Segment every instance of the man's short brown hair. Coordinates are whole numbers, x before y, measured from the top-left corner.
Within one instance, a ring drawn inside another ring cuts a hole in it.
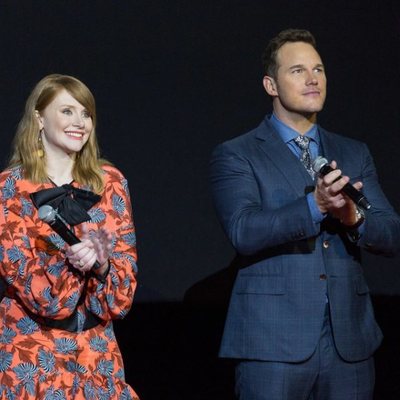
[[[270,40],[268,44],[263,53],[262,58],[263,69],[264,75],[271,76],[272,78],[276,78],[277,71],[279,66],[278,66],[276,58],[278,50],[285,44],[289,42],[303,42],[307,43],[311,45],[316,49],[316,41],[313,35],[309,31],[300,29],[287,29],[280,32],[277,36]]]

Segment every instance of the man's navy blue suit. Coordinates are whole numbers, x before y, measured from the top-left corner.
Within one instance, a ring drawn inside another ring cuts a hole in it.
[[[382,340],[382,334],[375,320],[368,289],[361,266],[361,246],[369,251],[391,255],[400,247],[400,220],[380,188],[374,164],[367,146],[361,142],[319,129],[321,145],[319,153],[329,160],[336,160],[339,167],[353,182],[362,181],[364,193],[372,205],[366,216],[361,237],[358,242],[351,241],[345,226],[329,215],[320,223],[315,223],[312,218],[306,196],[314,188],[314,182],[304,167],[283,141],[266,118],[256,129],[222,144],[215,149],[211,162],[211,183],[216,210],[225,232],[243,261],[233,288],[219,356],[247,360],[300,362],[309,358],[315,350],[320,338],[326,306],[329,305],[332,331],[337,352],[345,361],[354,362],[370,358]]]

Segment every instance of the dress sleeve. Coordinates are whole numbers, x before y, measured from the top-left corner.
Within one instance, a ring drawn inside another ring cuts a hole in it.
[[[110,265],[109,273],[103,283],[94,277],[89,278],[86,300],[86,308],[103,320],[123,318],[131,307],[136,286],[137,261],[136,238],[133,220],[131,203],[127,181],[119,171],[113,168],[107,171],[106,184],[101,203],[89,211],[91,222],[89,229],[96,229],[103,227],[112,232],[114,239],[112,254],[109,259]]]
[[[7,286],[7,296],[17,299],[20,304],[31,313],[44,317],[55,319],[64,319],[73,313],[76,307],[84,286],[84,280],[81,274],[69,267],[64,254],[65,243],[44,223],[38,218],[38,214],[29,197],[29,192],[36,190],[31,183],[32,188],[21,188],[20,180],[11,173],[1,173],[0,178],[0,230],[0,273]]]

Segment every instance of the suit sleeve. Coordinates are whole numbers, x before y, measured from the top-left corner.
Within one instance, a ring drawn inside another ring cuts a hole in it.
[[[267,182],[261,181],[254,171],[252,163],[244,156],[231,149],[229,145],[223,144],[214,149],[210,165],[210,174],[212,193],[216,211],[225,232],[236,250],[241,254],[250,255],[269,248],[312,237],[318,234],[320,225],[313,222],[308,203],[305,195],[281,206],[273,208],[269,205],[267,200],[262,198],[261,184],[274,186],[277,182]]]
[[[382,253],[390,256],[400,250],[400,219],[397,213],[393,209],[380,187],[375,166],[371,155],[366,145],[365,146],[361,179],[363,183],[363,191],[370,202],[372,206],[370,210],[366,212],[365,230],[358,244],[371,252],[378,253]]]

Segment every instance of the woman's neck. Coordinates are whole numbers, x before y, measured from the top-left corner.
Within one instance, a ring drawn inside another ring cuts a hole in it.
[[[70,157],[66,155],[66,157],[60,159],[59,157],[55,158],[51,157],[52,156],[47,155],[46,166],[47,173],[49,178],[58,186],[65,184],[71,183],[73,179],[72,174],[74,164],[74,160]]]

